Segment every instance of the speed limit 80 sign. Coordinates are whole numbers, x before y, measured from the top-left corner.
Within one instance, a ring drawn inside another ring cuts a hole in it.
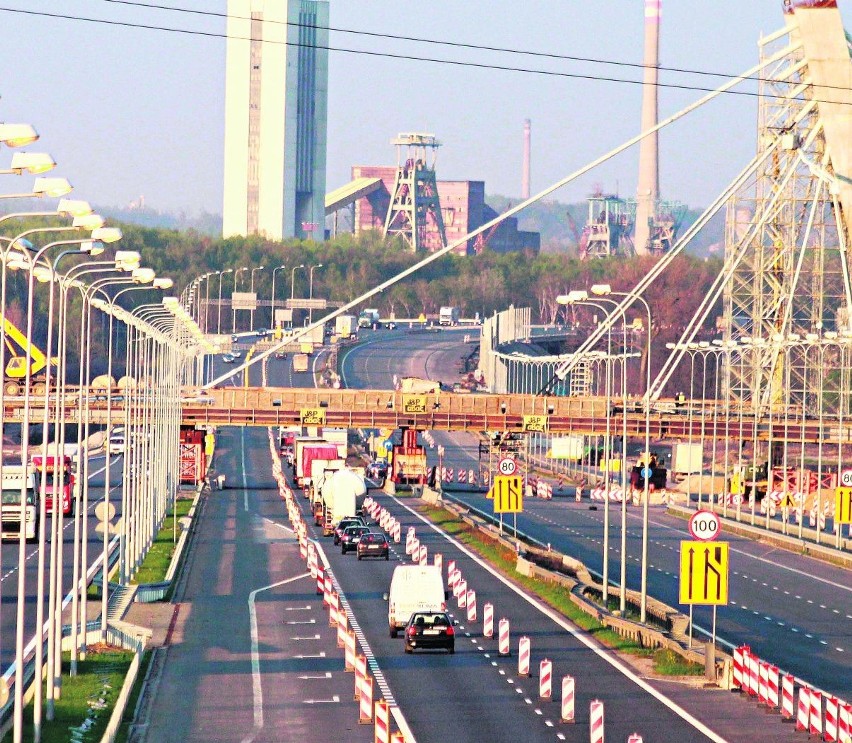
[[[700,541],[711,541],[716,539],[720,533],[721,523],[717,514],[711,511],[705,510],[699,510],[692,515],[689,521],[689,531],[693,539]]]
[[[499,460],[498,467],[498,471],[500,475],[511,476],[515,474],[517,469],[516,463],[514,459],[509,457],[504,457]]]

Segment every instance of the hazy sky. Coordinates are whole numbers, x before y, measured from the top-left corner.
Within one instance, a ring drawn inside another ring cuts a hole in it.
[[[122,206],[144,194],[148,206],[162,211],[221,212],[225,43],[223,18],[161,10],[107,0],[0,0],[0,28],[4,30],[0,56],[0,121],[32,123],[43,137],[31,150],[50,152],[76,188],[75,195],[97,204]],[[520,194],[523,119],[533,120],[532,188],[535,192],[639,132],[641,87],[636,84],[385,58],[342,52],[330,53],[328,190],[347,182],[352,164],[391,164],[396,156],[388,141],[400,131],[432,132],[443,142],[438,161],[438,178],[485,180],[487,192],[516,197]],[[622,64],[643,61],[643,0],[466,0],[432,0],[415,4],[398,0],[331,0],[332,27],[605,60],[623,65],[585,63],[332,33],[331,46],[559,72],[574,75],[638,80],[642,72]],[[754,154],[756,102],[752,97],[726,96],[661,133],[661,194],[700,207],[715,197]],[[660,65],[727,75],[739,73],[756,64],[758,37],[783,27],[782,0],[663,0]],[[635,193],[637,152],[633,150],[556,194],[560,201],[582,200],[597,184],[626,196]],[[659,115],[667,116],[701,95],[699,91],[662,88]],[[147,3],[223,14],[225,0],[142,0]],[[722,79],[662,71],[660,82],[714,88]],[[209,36],[122,27],[120,22],[198,31]],[[34,15],[40,12],[112,21],[113,25]],[[852,1],[838,0],[849,27]],[[4,191],[19,190],[21,183],[6,175]],[[0,154],[0,168],[5,167],[9,152]]]

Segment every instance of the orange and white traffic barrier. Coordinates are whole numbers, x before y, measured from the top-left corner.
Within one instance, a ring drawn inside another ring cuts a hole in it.
[[[519,640],[518,673],[519,676],[530,676],[530,639],[523,635]]]
[[[475,622],[477,619],[477,613],[476,594],[474,590],[468,590],[466,602],[467,606],[467,622]]]
[[[338,620],[337,625],[337,648],[345,648],[345,640],[348,627],[348,618],[345,610],[340,609],[337,616]]]
[[[510,655],[510,627],[509,620],[505,618],[500,618],[498,625],[498,651],[499,655],[506,656]]]
[[[604,723],[604,703],[598,700],[593,700],[590,704],[590,743],[604,743],[605,738]]]
[[[398,522],[393,525],[392,531],[394,543],[398,544],[401,543],[401,526]]]
[[[838,730],[839,740],[843,743],[848,741],[852,741],[852,704],[845,703],[841,703],[839,711],[839,721]]]
[[[806,686],[801,686],[799,691],[796,720],[796,730],[807,732],[809,727],[810,705],[810,689]]]
[[[426,545],[421,544],[419,548],[418,563],[423,566],[427,565],[428,553]]]
[[[321,596],[324,592],[324,569],[319,565],[317,569],[316,582],[316,594]]]
[[[418,538],[414,537],[406,546],[406,552],[416,561],[420,546],[420,542]]]
[[[442,572],[443,564],[442,554],[436,552],[433,558],[433,564],[438,568],[440,572]]]
[[[825,701],[825,726],[823,740],[827,743],[837,743],[839,732],[839,704],[837,699],[832,696],[828,696]]]
[[[359,724],[371,724],[373,720],[373,678],[370,676],[365,676],[362,680],[361,684],[359,706]]]
[[[447,565],[447,574],[448,584],[451,583],[451,578],[456,568],[456,564],[455,560],[448,560]]]
[[[779,668],[771,664],[767,664],[767,705],[773,710],[779,708]]]
[[[643,743],[643,737],[637,733],[634,733],[629,736],[626,743]]]
[[[463,579],[459,582],[458,607],[461,609],[466,608],[467,604],[467,581]]]
[[[329,627],[337,627],[338,623],[339,601],[339,597],[338,593],[333,591],[330,596],[329,605]]]
[[[552,663],[549,659],[544,659],[540,662],[539,675],[539,695],[540,699],[550,700],[552,697]]]
[[[306,559],[307,555],[307,541],[303,535],[300,532],[298,537],[299,541],[300,555],[302,559]]]
[[[759,692],[759,664],[760,662],[756,655],[750,653],[746,656],[747,660],[748,672],[749,678],[747,690],[751,696],[758,696]]]
[[[375,704],[375,743],[390,743],[390,711],[389,704],[383,699],[378,699]]]
[[[748,650],[748,646],[741,646],[734,649],[733,654],[733,686],[738,690],[743,690],[743,676],[744,654]]]
[[[462,579],[460,573],[458,569],[456,569],[451,577],[450,584],[452,588],[453,597],[457,599],[460,591],[460,587]]]
[[[561,696],[561,721],[564,723],[573,723],[575,720],[575,681],[572,676],[568,675],[562,677]]]
[[[312,542],[308,542],[307,547],[307,564],[312,577],[315,578],[318,566],[318,558],[315,544]]]
[[[324,581],[323,604],[329,607],[331,599],[331,595],[333,591],[333,584],[332,577],[330,572],[326,571],[324,577]]]
[[[758,702],[765,705],[768,701],[768,662],[760,660],[758,660]]]
[[[788,720],[792,720],[795,715],[795,684],[794,677],[789,674],[785,674],[782,679],[781,698],[781,716]]]
[[[390,743],[405,743],[405,739],[404,734],[400,731],[396,731],[391,734]]]
[[[348,630],[345,637],[344,668],[345,672],[354,672],[355,668],[356,644],[356,639],[354,630]]]
[[[811,689],[810,698],[809,735],[822,735],[823,731],[822,706],[822,692]]]
[[[359,701],[361,697],[361,690],[363,681],[367,676],[367,664],[366,657],[361,654],[356,654],[355,661],[355,687],[354,700]]]
[[[493,637],[494,631],[493,605],[490,603],[485,603],[483,607],[483,636],[487,638]]]

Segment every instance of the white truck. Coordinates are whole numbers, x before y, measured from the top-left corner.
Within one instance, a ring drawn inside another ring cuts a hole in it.
[[[698,474],[702,472],[703,466],[703,450],[700,443],[674,443],[672,447],[671,467],[672,477],[676,480],[682,479],[691,474]]]
[[[391,581],[389,592],[384,596],[388,602],[388,620],[390,637],[395,638],[400,628],[405,627],[414,611],[445,611],[447,596],[444,586],[441,569],[434,565],[404,565],[395,568]]]
[[[353,315],[339,315],[335,320],[335,334],[343,338],[347,338],[355,336],[357,334],[358,326],[358,319]]]
[[[2,503],[0,507],[0,516],[2,520],[0,535],[4,539],[19,538],[22,529],[27,542],[34,542],[38,535],[39,513],[39,494],[36,485],[36,475],[34,467],[18,464],[4,464],[0,476],[0,488],[2,488]],[[22,489],[25,488],[25,504],[23,519],[21,511]]]
[[[381,325],[379,309],[369,308],[361,311],[358,317],[358,328],[370,328],[377,329]]]
[[[321,523],[324,536],[330,536],[341,519],[356,515],[360,506],[359,500],[363,502],[367,489],[364,477],[351,469],[342,469],[325,478],[321,491],[322,501]]]
[[[440,382],[414,377],[403,377],[398,382],[398,390],[407,394],[438,394],[441,389]]]
[[[585,441],[583,435],[568,435],[566,436],[553,437],[551,441],[551,450],[548,456],[554,459],[562,459],[574,462],[579,462],[583,459],[585,448]]]
[[[452,306],[441,306],[439,313],[439,326],[455,326],[459,324],[460,316],[459,308]]]
[[[328,443],[333,444],[337,447],[339,458],[346,460],[348,449],[348,429],[342,429],[324,427],[322,430],[322,436]]]
[[[315,518],[315,524],[319,527],[322,523],[322,488],[325,483],[326,479],[330,478],[335,472],[345,468],[345,460],[337,458],[328,460],[320,459],[311,460],[311,472],[310,483],[307,488],[311,505],[311,509]]]

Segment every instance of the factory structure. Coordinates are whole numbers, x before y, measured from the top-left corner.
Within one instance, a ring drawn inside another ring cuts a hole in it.
[[[353,166],[351,182],[328,194],[326,198],[326,212],[337,219],[341,210],[348,209],[350,213],[349,221],[355,234],[376,229],[387,236],[399,236],[412,251],[433,252],[461,239],[470,232],[497,217],[498,213],[485,203],[485,185],[483,181],[438,181],[436,174],[437,149],[441,144],[432,134],[414,133],[401,133],[391,142],[397,147],[398,161],[396,166]],[[477,237],[460,244],[454,252],[463,255],[477,254],[486,249],[495,252],[538,251],[540,247],[540,233],[519,230],[517,219],[509,218]]]
[[[327,133],[329,2],[321,0],[228,0],[226,70],[223,237],[259,234],[271,239],[324,237]]]

